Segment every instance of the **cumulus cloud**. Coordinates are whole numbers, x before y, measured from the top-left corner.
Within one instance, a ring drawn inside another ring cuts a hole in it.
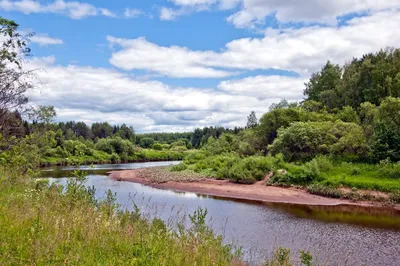
[[[325,27],[321,26],[314,26],[299,28],[292,28],[279,30],[275,29],[267,29],[263,38],[244,38],[231,41],[220,52],[210,51],[195,51],[185,47],[175,46],[166,47],[150,42],[144,38],[130,39],[123,39],[110,36],[107,38],[110,44],[120,47],[112,55],[110,63],[125,70],[143,69],[172,77],[191,77],[208,78],[212,77],[219,78],[234,75],[234,71],[253,70],[282,69],[296,72],[303,76],[307,76],[319,69],[328,59],[341,65],[353,57],[358,57],[366,53],[374,52],[387,46],[397,46],[400,41],[400,10],[391,10],[374,13],[368,16],[357,17],[347,21],[345,25]]]
[[[36,43],[40,45],[41,46],[55,45],[59,45],[63,44],[63,40],[62,40],[58,38],[49,37],[48,35],[40,34],[39,34],[31,37],[30,40],[34,43]]]
[[[110,17],[117,17],[114,13],[109,10],[105,8],[99,8],[87,3],[82,2],[72,1],[57,0],[51,3],[46,4],[42,5],[39,1],[29,0],[12,1],[6,0],[0,0],[0,9],[6,11],[14,11],[21,12],[25,14],[38,13],[49,13],[62,14],[67,16],[73,19],[81,19],[90,16],[96,16],[100,15]]]
[[[301,2],[294,0],[285,1],[275,0],[241,0],[241,10],[229,17],[228,20],[237,27],[250,27],[263,22],[266,16],[274,14],[277,20],[284,23],[289,22],[313,22],[336,25],[340,16],[347,14],[382,10],[390,8],[400,8],[400,2],[396,0],[327,0],[323,1],[319,0],[310,0]]]
[[[175,17],[184,14],[183,12],[175,12],[184,8],[189,8],[192,12],[208,10],[214,7],[218,9],[233,9],[239,7],[239,10],[226,19],[238,28],[253,27],[258,24],[262,24],[267,16],[274,15],[278,21],[283,23],[292,22],[321,23],[331,25],[336,25],[339,17],[347,14],[365,12],[378,11],[392,8],[396,9],[400,8],[400,2],[396,0],[309,0],[300,2],[296,0],[280,1],[282,0],[170,0],[178,7],[175,9],[169,9],[170,13],[175,13]]]
[[[107,39],[110,44],[121,48],[117,52],[113,53],[109,63],[126,70],[139,69],[147,70],[171,77],[176,77],[180,78],[187,77],[218,78],[226,77],[234,73],[215,69],[205,65],[206,61],[216,56],[215,53],[208,51],[192,51],[185,47],[174,46],[168,47],[163,47],[150,42],[144,38],[130,39],[116,38],[108,35]]]
[[[197,127],[216,125],[227,126],[231,127],[244,125],[248,114],[254,109],[260,115],[268,110],[269,105],[280,100],[280,95],[270,94],[262,99],[257,98],[250,94],[238,91],[234,93],[222,90],[190,88],[184,87],[172,87],[157,81],[140,81],[127,74],[114,70],[72,65],[66,66],[56,65],[54,56],[44,58],[35,58],[29,62],[28,68],[40,69],[37,73],[38,78],[41,82],[36,89],[29,93],[30,101],[35,104],[51,104],[55,106],[59,114],[58,119],[63,121],[72,120],[81,120],[88,123],[92,123],[96,121],[108,121],[112,123],[126,123],[133,126],[140,132],[161,131],[182,131],[191,130]],[[230,86],[229,83],[220,86]],[[297,88],[300,92],[303,88]]]
[[[248,77],[243,79],[223,81],[218,85],[218,89],[236,95],[244,95],[254,97],[261,100],[272,98],[277,98],[289,100],[298,100],[302,98],[303,94],[304,83],[308,80],[304,78],[295,77],[279,76],[266,76],[258,75],[260,76]]]

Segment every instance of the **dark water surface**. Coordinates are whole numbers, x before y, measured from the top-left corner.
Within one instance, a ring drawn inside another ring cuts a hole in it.
[[[330,265],[381,265],[396,266],[400,265],[400,217],[399,213],[388,211],[384,213],[377,210],[372,210],[361,208],[316,207],[281,204],[267,204],[233,200],[199,195],[192,193],[181,193],[165,190],[160,190],[134,183],[126,182],[119,182],[109,179],[106,173],[111,170],[131,169],[176,164],[180,162],[153,162],[110,165],[81,166],[81,169],[88,170],[88,185],[96,187],[96,195],[99,199],[105,196],[105,192],[109,189],[117,193],[117,201],[123,208],[132,209],[135,203],[149,219],[156,216],[163,219],[172,226],[186,214],[192,214],[198,207],[207,208],[211,220],[209,224],[219,233],[223,233],[227,242],[242,246],[247,260],[257,263],[270,256],[275,248],[280,246],[292,249],[291,254],[297,256],[298,250],[304,249],[310,251],[318,260],[319,264]],[[46,169],[43,173],[45,177],[56,177],[57,182],[65,185],[66,179],[75,168],[71,167],[54,167]]]

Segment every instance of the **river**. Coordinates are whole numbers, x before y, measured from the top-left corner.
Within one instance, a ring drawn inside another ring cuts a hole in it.
[[[318,264],[339,265],[400,265],[400,216],[384,215],[373,213],[359,214],[356,209],[344,212],[334,207],[325,207],[315,208],[282,204],[267,204],[226,199],[194,194],[161,190],[135,183],[115,181],[107,177],[107,171],[171,165],[180,162],[150,162],[146,163],[115,164],[88,166],[81,166],[81,169],[88,171],[88,186],[96,187],[96,198],[103,198],[108,188],[117,193],[117,202],[124,208],[132,210],[135,203],[139,207],[142,213],[150,218],[159,217],[172,226],[186,214],[190,214],[200,207],[208,210],[210,220],[209,225],[218,233],[223,234],[227,243],[233,243],[242,247],[245,254],[245,259],[256,264],[271,256],[274,249],[281,246],[291,249],[291,254],[297,256],[299,250],[303,249],[311,252]],[[43,170],[43,176],[64,184],[74,167],[53,167]]]

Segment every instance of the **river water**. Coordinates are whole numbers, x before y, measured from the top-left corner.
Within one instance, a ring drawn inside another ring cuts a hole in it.
[[[390,213],[384,214],[373,211],[360,213],[358,208],[342,210],[335,207],[316,207],[258,203],[226,199],[188,193],[176,192],[157,189],[135,183],[114,181],[107,176],[106,171],[170,165],[180,162],[151,162],[107,165],[81,166],[81,169],[88,171],[88,185],[96,187],[96,197],[103,198],[108,188],[117,193],[117,201],[122,208],[132,210],[135,204],[139,207],[142,213],[150,218],[159,217],[172,226],[187,214],[191,214],[199,207],[208,209],[209,219],[209,224],[216,232],[224,235],[224,240],[242,247],[245,254],[245,259],[255,264],[259,263],[271,255],[275,248],[280,247],[290,248],[292,256],[298,256],[298,251],[302,249],[310,251],[317,260],[318,265],[379,265],[396,266],[400,265],[400,214]],[[44,170],[43,175],[54,181],[64,184],[74,167],[52,167]]]

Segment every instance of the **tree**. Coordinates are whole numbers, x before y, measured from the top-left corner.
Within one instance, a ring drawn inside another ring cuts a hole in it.
[[[283,127],[287,127],[293,122],[297,121],[301,121],[301,109],[297,108],[283,108],[281,109],[276,109],[263,115],[260,120],[260,124],[256,129],[258,137],[260,138],[260,142],[262,146],[262,150],[263,148],[266,153],[267,146],[272,143],[277,136],[277,132],[279,128]]]
[[[202,135],[202,130],[200,128],[196,128],[192,136],[191,141],[193,147],[195,148],[199,148],[201,143],[201,139],[203,134]]]
[[[149,148],[155,143],[154,139],[150,138],[142,138],[141,140],[140,138],[139,146],[143,148]]]
[[[81,122],[77,122],[73,127],[73,131],[74,131],[76,136],[78,137],[82,137],[86,139],[88,139],[92,137],[92,133],[90,128],[85,124],[87,123]]]
[[[33,71],[28,71],[24,70],[22,65],[23,57],[29,55],[30,50],[27,46],[28,38],[33,35],[30,34],[24,37],[18,32],[19,25],[13,21],[5,19],[0,17],[0,35],[4,39],[0,51],[0,133],[6,135],[13,117],[11,113],[25,105],[29,99],[25,96],[25,92],[34,87],[30,81],[32,77]]]
[[[309,160],[319,154],[328,155],[334,155],[348,159],[358,159],[367,154],[367,147],[362,128],[358,125],[353,123],[348,123],[340,121],[334,122],[296,122],[285,128],[278,129],[278,136],[269,148],[273,155],[282,153],[285,159],[290,161],[305,160]]]
[[[328,108],[332,108],[337,107],[337,103],[334,101],[338,98],[337,95],[337,91],[341,82],[342,70],[339,65],[335,65],[328,61],[325,65],[320,72],[313,73],[311,77],[309,82],[305,84],[306,88],[304,91],[304,95],[306,95],[308,100],[312,100],[324,103]]]
[[[400,161],[400,98],[395,98],[389,97],[381,103],[381,104],[376,115],[376,120],[374,124],[373,142],[372,147],[373,152],[373,156],[376,162],[389,158],[388,159],[395,162]]]
[[[249,128],[255,128],[258,124],[258,120],[256,116],[256,113],[253,111],[251,111],[251,112],[247,118],[247,123],[246,127]]]
[[[105,122],[101,123],[93,123],[92,126],[91,131],[92,129],[93,137],[95,138],[97,137],[101,139],[101,138],[105,138],[110,137],[113,135],[113,128],[109,123]]]
[[[115,135],[121,137],[122,139],[131,140],[133,143],[135,140],[135,132],[132,126],[129,127],[125,124],[123,124],[119,127],[117,127],[118,130],[114,133]]]
[[[46,106],[40,105],[36,108],[31,108],[29,111],[28,115],[30,119],[36,123],[41,123],[47,125],[51,123],[53,121],[57,114],[54,108],[54,106]]]

